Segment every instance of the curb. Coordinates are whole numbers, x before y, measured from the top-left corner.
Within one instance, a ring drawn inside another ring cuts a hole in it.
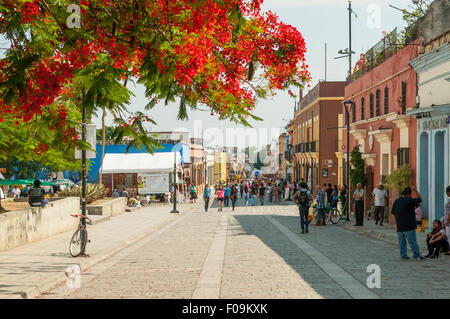
[[[84,257],[87,261],[82,264],[79,263],[82,272],[86,272],[90,268],[117,253],[127,247],[135,243],[159,229],[167,225],[173,221],[168,220],[156,225],[149,230],[108,249],[104,253],[90,257]],[[4,295],[0,295],[0,298],[9,299],[33,299],[54,288],[68,279],[64,272],[59,273],[51,276],[46,280],[33,287],[31,287],[19,293]],[[179,216],[192,213],[197,207],[193,207],[185,213],[180,213]],[[107,221],[105,220],[101,220],[97,222]]]

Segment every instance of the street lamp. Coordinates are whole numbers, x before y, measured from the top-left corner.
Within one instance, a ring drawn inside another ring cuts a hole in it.
[[[352,73],[352,54],[356,54],[355,53],[352,49],[352,30],[351,17],[352,13],[354,14],[357,19],[357,15],[353,10],[351,4],[351,0],[349,0],[349,5],[348,9],[349,13],[349,47],[344,50],[340,50],[337,52],[343,56],[338,57],[334,58],[337,59],[349,57],[349,77],[351,83],[352,77],[351,78]]]
[[[173,146],[174,152],[174,170],[173,174],[174,180],[174,196],[173,211],[172,209],[171,213],[179,214],[179,212],[176,207],[177,198],[176,196],[177,190],[177,186],[176,179],[177,181],[176,170],[176,145],[182,140],[178,140],[175,142],[174,140],[174,148]]]
[[[349,221],[349,214],[351,206],[350,203],[350,182],[349,178],[350,170],[350,160],[349,149],[350,147],[349,142],[350,132],[349,134],[350,126],[350,113],[354,106],[355,108],[355,104],[352,100],[347,100],[343,102],[345,107],[346,115],[347,139],[347,151],[346,164],[347,170],[346,168],[347,174],[346,172],[347,193],[347,213],[346,220]]]

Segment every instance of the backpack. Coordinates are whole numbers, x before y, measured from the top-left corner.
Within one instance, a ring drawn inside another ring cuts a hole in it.
[[[306,191],[300,191],[298,198],[298,205],[300,206],[307,207],[309,202],[308,195]]]

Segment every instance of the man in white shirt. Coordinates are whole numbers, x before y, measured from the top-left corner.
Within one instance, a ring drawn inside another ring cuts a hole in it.
[[[385,203],[385,199],[388,197],[383,185],[383,184],[380,183],[376,189],[372,192],[372,203],[374,203],[375,207],[375,225],[378,225],[378,221],[380,220],[380,226],[384,225],[383,224],[384,213]]]

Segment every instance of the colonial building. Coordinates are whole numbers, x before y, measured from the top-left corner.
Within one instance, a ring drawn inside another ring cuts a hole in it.
[[[425,215],[430,220],[442,218],[446,199],[445,189],[450,183],[449,154],[450,146],[449,132],[450,114],[450,1],[435,0],[429,11],[421,20],[422,41],[420,49],[422,54],[409,63],[417,71],[418,78],[417,107],[406,112],[417,119],[417,153],[410,154],[417,160],[417,186],[425,202],[421,205]]]
[[[214,154],[214,181],[217,182],[226,182],[227,180],[227,153],[223,151],[216,151]]]
[[[295,111],[294,118],[292,123],[293,137],[293,147],[292,152],[294,156],[293,160],[294,172],[294,179],[299,180],[302,178],[313,188],[318,184],[329,183],[333,185],[337,185],[338,179],[338,160],[336,156],[338,121],[339,114],[342,113],[342,102],[344,99],[344,92],[345,82],[319,82],[306,96],[300,96],[298,107]]]
[[[414,174],[416,173],[416,160],[414,155],[416,151],[416,121],[406,114],[408,110],[416,106],[416,74],[408,62],[417,55],[417,41],[413,42],[414,36],[406,40],[406,44],[399,43],[397,31],[394,30],[365,54],[357,64],[356,72],[352,74],[352,80],[345,88],[345,99],[355,102],[348,117],[344,116],[344,124],[350,120],[350,144],[347,146],[347,129],[343,129],[343,140],[341,154],[345,161],[348,146],[350,153],[358,144],[365,160],[365,170],[367,178],[365,208],[370,208],[372,190],[380,183],[384,183],[386,178],[391,172],[404,164],[409,164]],[[342,113],[346,113],[344,105],[342,105]],[[393,199],[394,192],[391,192],[391,204]]]
[[[289,160],[288,151],[289,139],[289,135],[285,133],[284,133],[279,136],[278,143],[278,153],[279,159],[277,175],[278,178],[282,178],[284,179],[288,177],[288,168]]]
[[[196,187],[197,193],[203,193],[204,186],[205,180],[205,159],[203,143],[203,139],[199,138],[191,138],[190,142],[191,160],[192,163],[189,166],[189,172],[187,177],[186,175],[186,181],[191,183]]]

